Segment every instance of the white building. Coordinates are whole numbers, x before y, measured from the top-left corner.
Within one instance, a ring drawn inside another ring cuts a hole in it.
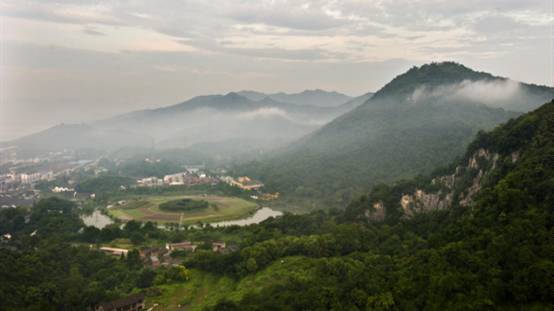
[[[184,185],[184,175],[187,173],[182,172],[180,173],[178,173],[169,175],[165,175],[163,179],[163,183],[165,184],[172,185]]]
[[[100,250],[110,255],[116,256],[127,255],[129,251],[126,249],[117,248],[107,247],[101,247]]]
[[[138,185],[139,186],[148,187],[161,186],[164,184],[164,180],[153,176],[151,177],[149,177],[140,179],[137,181]]]
[[[41,174],[39,173],[31,173],[33,174],[21,173],[23,174],[19,174],[18,177],[19,181],[23,184],[30,184],[39,181],[41,178]]]
[[[67,192],[71,192],[75,190],[73,188],[61,187],[59,187],[57,186],[52,189],[52,192],[57,193]]]

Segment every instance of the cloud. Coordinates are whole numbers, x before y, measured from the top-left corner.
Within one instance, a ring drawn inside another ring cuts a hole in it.
[[[0,8],[0,15],[27,19],[34,20],[39,20],[57,23],[80,24],[89,24],[120,25],[124,22],[113,15],[110,7],[108,5],[83,3],[78,4],[68,3],[48,3],[48,1],[11,1],[7,0]]]
[[[445,102],[452,101],[462,101],[467,102],[482,103],[487,105],[496,106],[500,103],[512,100],[520,97],[521,87],[521,83],[507,79],[499,79],[497,80],[483,80],[475,81],[465,80],[459,83],[453,84],[443,85],[436,87],[431,87],[424,85],[416,88],[409,98],[412,103],[416,104],[429,101],[431,99],[438,99]]]
[[[230,10],[224,13],[227,16],[242,23],[257,24],[262,24],[301,30],[317,30],[319,31],[334,28],[351,24],[351,20],[342,17],[340,11],[332,10],[329,3],[322,1],[303,2],[293,1],[255,1],[247,4],[232,6]]]
[[[381,61],[391,58],[403,58],[428,61],[430,56],[427,50],[436,48],[437,52],[431,57],[446,58],[463,54],[489,58],[497,44],[511,44],[511,50],[522,48],[518,43],[540,35],[543,40],[548,35],[552,17],[545,13],[550,7],[542,0],[493,0],[489,1],[467,0],[377,0],[357,1],[307,0],[302,2],[289,0],[272,0],[248,1],[232,0],[212,2],[199,0],[150,2],[146,1],[49,1],[27,0],[11,1],[7,0],[0,7],[0,15],[59,23],[135,28],[137,33],[156,32],[170,37],[157,43],[165,49],[176,49],[167,39],[197,45],[186,47],[190,50],[195,48],[204,53],[241,53],[256,57],[288,60],[331,61]],[[105,34],[104,44],[109,45],[116,41],[123,43],[131,37],[114,29],[106,31],[96,29],[85,33],[93,35],[95,30]],[[137,44],[135,48],[152,49],[148,44]],[[231,47],[226,42],[234,42]]]
[[[260,108],[255,110],[241,113],[236,116],[240,119],[246,119],[248,120],[264,118],[266,119],[271,118],[283,118],[288,120],[292,120],[288,114],[285,110],[279,108],[273,107],[267,108]]]
[[[105,36],[106,34],[96,30],[94,28],[88,27],[86,27],[83,29],[83,33],[94,36]]]
[[[56,111],[72,110],[75,121],[96,113],[107,115],[140,108],[168,105],[195,95],[221,93],[242,89],[257,89],[269,92],[297,92],[307,88],[326,88],[354,94],[375,91],[395,76],[412,66],[434,61],[455,60],[476,69],[499,74],[518,80],[552,85],[551,29],[552,21],[550,1],[540,0],[302,0],[215,1],[193,0],[138,1],[134,0],[0,0],[1,81],[10,88],[2,93],[1,127],[11,121],[17,127],[28,111],[41,111],[24,127],[37,123],[38,119],[57,120]],[[465,89],[458,85],[457,93]]]
[[[496,80],[492,81],[476,81],[478,82],[465,81],[460,84],[455,96],[459,96],[474,101],[494,102],[508,100],[512,98],[521,91],[521,84],[511,80]]]

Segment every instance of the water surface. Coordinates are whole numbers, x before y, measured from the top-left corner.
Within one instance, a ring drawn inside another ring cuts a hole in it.
[[[107,216],[103,214],[98,210],[95,210],[92,214],[88,215],[82,215],[81,218],[85,224],[85,225],[89,226],[93,226],[99,229],[101,229],[105,227],[110,224],[114,223],[112,219],[111,219]]]
[[[272,209],[268,207],[263,207],[257,210],[253,215],[243,219],[235,220],[225,221],[210,223],[211,226],[217,227],[234,226],[232,225],[244,226],[252,224],[256,224],[261,222],[271,217],[278,217],[283,215],[282,211],[277,211]]]

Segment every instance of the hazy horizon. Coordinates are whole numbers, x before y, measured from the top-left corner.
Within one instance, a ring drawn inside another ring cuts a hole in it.
[[[233,91],[252,90],[269,93],[280,92],[294,93],[307,89],[322,89],[354,96],[377,90],[397,75],[416,65],[437,61],[456,61],[474,69],[524,82],[552,86],[552,6],[548,1],[527,1],[393,1],[306,1],[301,3],[290,1],[226,1],[215,4],[202,1],[166,1],[154,4],[131,1],[0,1],[0,94],[0,141],[14,139],[63,122],[72,123],[88,122],[135,110],[173,105],[198,95],[223,94]]]

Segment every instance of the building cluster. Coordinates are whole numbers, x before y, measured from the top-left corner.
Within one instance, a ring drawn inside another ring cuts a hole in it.
[[[262,182],[252,179],[246,176],[239,177],[235,179],[235,178],[228,176],[226,176],[221,178],[221,180],[232,186],[234,186],[244,190],[252,191],[253,190],[258,190],[265,186]]]
[[[144,248],[139,251],[140,256],[144,264],[151,266],[152,268],[156,268],[160,266],[169,266],[178,264],[182,261],[171,256],[172,252],[177,251],[195,252],[200,244],[189,241],[183,241],[176,243],[166,243],[165,247],[156,247]],[[116,257],[127,256],[129,250],[127,249],[110,247],[100,247],[99,250],[109,255]],[[233,249],[228,248],[225,242],[212,242],[211,247],[213,252],[221,253],[225,253]]]
[[[163,186],[164,184],[163,179],[162,179],[155,177],[146,177],[148,178],[144,178],[137,180],[137,185],[140,187],[152,187]]]
[[[34,173],[32,173],[26,174],[28,173],[17,174],[15,178],[16,182],[18,182],[22,184],[27,185],[33,184],[41,180],[46,180],[49,178],[42,178],[42,174],[38,172]]]
[[[183,250],[185,251],[194,252],[198,248],[198,244],[196,244],[190,241],[182,241],[184,242],[174,243],[167,243],[165,248],[170,252]],[[226,251],[227,247],[226,243],[224,242],[212,242],[212,251],[215,252],[221,253]]]
[[[164,176],[163,180],[164,184],[172,186],[179,185],[190,185],[207,184],[211,184],[216,183],[219,181],[202,173],[201,174],[187,172],[183,172]]]
[[[143,264],[149,265],[153,268],[157,268],[160,266],[166,266],[178,264],[180,263],[180,260],[172,258],[169,251],[164,248],[145,248],[139,251]]]
[[[172,174],[166,175],[162,178],[152,177],[148,177],[140,179],[136,182],[138,186],[148,187],[167,186],[188,186],[204,184],[216,184],[220,182],[217,178],[211,177],[195,168],[193,169],[187,169],[186,171]]]
[[[74,192],[75,191],[74,188],[70,188],[66,187],[54,186],[56,187],[52,188],[52,192],[55,193]]]
[[[229,176],[210,176],[204,172],[203,167],[187,167],[185,171],[166,175],[161,178],[153,176],[140,179],[137,180],[137,186],[142,187],[174,186],[188,186],[205,184],[206,185],[214,185],[223,182],[241,189],[251,191],[258,191],[265,185],[261,182],[253,179],[247,176],[243,176],[236,178]]]
[[[6,192],[17,187],[21,185],[30,185],[40,181],[50,181],[54,180],[55,176],[52,171],[48,171],[44,172],[24,173],[18,173],[12,172],[5,174],[0,175],[0,192]]]
[[[182,241],[184,242],[174,243],[167,243],[165,248],[170,252],[175,251],[185,251],[194,252],[198,246],[199,245],[194,244],[190,241]]]
[[[0,156],[2,164],[6,169],[6,173],[0,175],[0,205],[27,205],[33,202],[38,192],[35,188],[36,184],[43,181],[47,182],[51,182],[60,176],[69,176],[75,171],[88,165],[91,161],[87,160],[75,160],[76,154],[66,150],[58,152],[52,152],[33,158],[17,158],[17,148],[7,147],[9,148],[0,148]],[[54,187],[55,192],[70,192],[64,187]],[[72,180],[68,180],[67,184],[71,185]],[[29,195],[30,192],[35,192],[33,195]]]
[[[126,297],[108,302],[101,303],[95,307],[95,311],[136,311],[145,309],[145,293],[138,293]]]
[[[125,256],[128,254],[129,250],[120,248],[106,247],[100,247],[100,251],[101,251],[109,255],[115,256],[118,257]]]

